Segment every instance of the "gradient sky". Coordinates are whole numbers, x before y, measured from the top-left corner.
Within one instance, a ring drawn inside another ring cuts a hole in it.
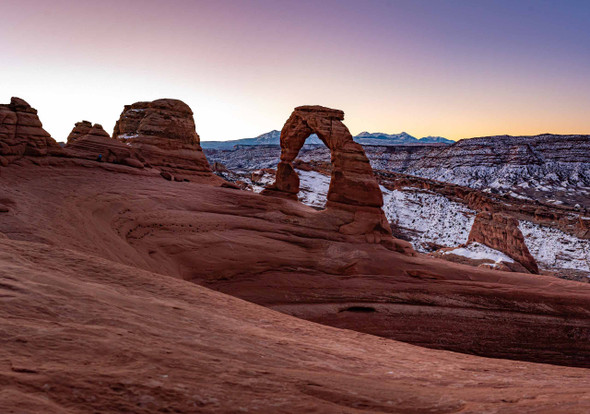
[[[590,133],[590,1],[444,0],[375,1],[321,0],[166,1],[144,0],[0,0],[0,103],[7,103],[12,95],[22,97],[38,110],[45,128],[58,140],[65,140],[74,123],[83,119],[102,124],[110,134],[124,104],[166,97],[182,99],[192,107],[201,140],[221,140],[251,137],[281,127],[296,105],[319,104],[345,110],[347,125],[353,134],[366,130],[393,133],[404,131],[416,136],[439,135],[454,139],[492,134]]]

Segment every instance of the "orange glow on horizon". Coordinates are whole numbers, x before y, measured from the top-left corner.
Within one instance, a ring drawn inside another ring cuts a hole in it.
[[[391,133],[406,132],[417,137],[433,135],[454,139],[488,135],[532,135],[542,133],[590,133],[590,57],[584,10],[560,10],[564,16],[551,9],[528,10],[506,1],[497,2],[490,11],[491,5],[466,5],[456,10],[433,1],[428,9],[420,9],[414,1],[364,2],[326,0],[320,4],[305,0],[299,2],[255,0],[251,2],[227,1],[105,1],[98,3],[59,0],[49,3],[38,0],[4,0],[0,6],[2,20],[0,102],[8,102],[11,96],[20,96],[37,109],[46,130],[62,142],[75,123],[83,119],[102,124],[109,133],[125,104],[167,97],[181,99],[192,107],[201,140],[222,140],[253,137],[273,129],[280,129],[294,107],[307,104],[318,104],[345,110],[345,123],[354,135],[362,131]]]

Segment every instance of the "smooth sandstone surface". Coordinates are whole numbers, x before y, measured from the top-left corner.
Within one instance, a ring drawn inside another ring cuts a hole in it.
[[[144,168],[145,161],[141,155],[136,150],[125,144],[111,138],[104,130],[100,124],[93,124],[88,121],[84,121],[76,123],[68,138],[66,146],[64,148],[65,152],[72,157],[111,163],[118,164],[123,164],[137,168]]]
[[[0,331],[0,404],[3,413],[29,414],[98,413],[230,413],[241,412],[276,413],[310,412],[323,413],[554,413],[583,414],[590,408],[590,375],[586,369],[482,358],[422,348],[347,330],[336,329],[297,319],[184,281],[121,264],[92,255],[43,244],[2,239],[0,243]]]

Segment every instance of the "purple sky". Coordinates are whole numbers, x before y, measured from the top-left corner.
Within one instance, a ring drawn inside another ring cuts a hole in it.
[[[201,139],[231,139],[254,136],[272,129],[280,129],[295,105],[320,104],[345,110],[346,123],[354,134],[364,130],[394,133],[404,131],[416,136],[441,135],[454,139],[489,134],[590,133],[590,1],[419,1],[279,1],[187,1],[143,1],[3,0],[0,4],[0,102],[8,102],[11,96],[20,96],[37,108],[46,129],[58,140],[64,140],[75,122],[85,119],[102,124],[110,132],[124,104],[166,97],[182,99],[192,107]]]

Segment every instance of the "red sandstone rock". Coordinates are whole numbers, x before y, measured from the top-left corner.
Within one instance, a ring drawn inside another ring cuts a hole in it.
[[[121,273],[109,275],[107,263],[120,263],[130,274],[142,269],[158,274],[164,279],[175,278],[187,280],[312,321],[395,339],[423,346],[496,357],[590,367],[590,285],[566,281],[547,276],[504,272],[460,265],[419,254],[412,256],[397,253],[383,244],[367,243],[359,237],[342,234],[338,229],[350,222],[351,212],[316,210],[299,202],[192,182],[181,184],[163,179],[151,169],[107,168],[96,163],[37,166],[29,163],[4,169],[0,178],[1,202],[11,209],[2,215],[0,231],[17,240],[44,242],[43,253],[50,261],[41,267],[69,269],[81,262],[76,259],[56,259],[54,246],[96,258],[101,265],[92,266],[88,277],[97,282],[109,276],[139,293],[138,287]],[[46,317],[63,319],[65,302],[54,300]],[[44,273],[40,278],[46,287],[47,277]]]
[[[122,164],[137,168],[144,168],[144,162],[134,149],[110,137],[104,130],[100,124],[92,124],[87,121],[82,121],[77,123],[68,137],[68,142],[65,148],[67,154],[74,157],[111,163]]]
[[[535,260],[530,253],[525,243],[523,235],[518,226],[518,220],[504,213],[499,213],[481,212],[476,216],[467,242],[478,242],[504,253],[519,263],[532,273],[538,274],[539,270]]]
[[[340,231],[348,235],[365,235],[368,242],[380,243],[382,239],[391,239],[391,229],[381,208],[383,204],[382,195],[368,160],[361,145],[353,141],[352,136],[342,121],[344,117],[343,111],[319,106],[302,106],[295,109],[285,124],[281,132],[281,155],[277,170],[275,183],[262,192],[267,195],[279,195],[283,197],[296,199],[299,191],[299,179],[293,167],[293,163],[308,137],[315,133],[331,151],[331,180],[327,198],[327,210],[341,210],[349,213],[348,223],[341,226]],[[412,255],[411,244],[397,239],[394,243],[396,247]]]
[[[138,102],[131,105],[126,105],[114,128],[113,137],[135,149],[151,166],[175,176],[191,175],[212,176],[211,169],[199,144],[199,137],[196,133],[192,109],[182,101],[171,99],[161,99],[151,102]]]
[[[484,358],[423,348],[345,329],[336,329],[298,319],[162,274],[120,264],[80,250],[65,250],[58,244],[49,245],[5,239],[0,232],[0,327],[2,331],[0,351],[0,407],[3,414],[126,413],[142,414],[181,413],[364,413],[447,414],[451,413],[556,414],[588,413],[590,373],[585,369]],[[327,304],[336,316],[355,315],[368,326],[383,313],[379,304],[375,312],[363,312],[372,304],[359,305]],[[160,179],[150,183],[173,189],[172,184]],[[110,185],[109,173],[100,177]],[[85,171],[88,178],[100,171]],[[428,329],[416,324],[415,331]]]
[[[42,128],[42,124],[37,115],[37,111],[30,106],[27,102],[19,98],[13,97],[10,104],[0,104],[0,165],[5,166],[15,160],[24,156],[35,156],[62,155],[62,149],[52,137]]]
[[[92,123],[85,120],[80,122],[76,123],[73,129],[69,135],[67,139],[68,144],[73,142],[80,138],[84,137],[93,136],[91,137],[97,136],[101,137],[110,138],[108,134],[102,127],[100,124],[96,124],[92,125]]]

